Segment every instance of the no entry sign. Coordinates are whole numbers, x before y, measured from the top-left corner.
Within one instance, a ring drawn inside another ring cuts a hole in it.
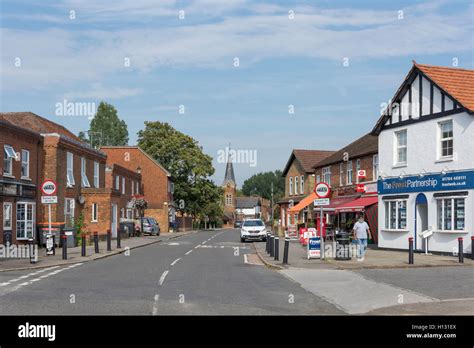
[[[314,191],[318,197],[319,198],[328,198],[330,193],[330,188],[328,184],[324,182],[320,182],[315,185]]]
[[[55,182],[52,180],[45,180],[41,185],[41,190],[43,194],[47,196],[51,196],[55,194],[57,190],[57,186]]]

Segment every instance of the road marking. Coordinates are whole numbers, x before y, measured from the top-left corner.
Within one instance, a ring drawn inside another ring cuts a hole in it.
[[[248,259],[247,254],[244,254],[244,261],[247,265],[248,263]]]
[[[185,255],[189,255],[193,250],[189,250],[189,251],[185,253]]]
[[[180,260],[182,259],[180,258],[177,259],[171,263],[171,266],[173,266]]]
[[[158,306],[159,296],[157,293],[154,297],[154,303],[153,308],[152,315],[157,315],[158,310]]]
[[[179,243],[175,242],[171,242],[167,244],[171,246],[176,246],[181,245]]]
[[[208,241],[204,241],[200,244],[204,244],[203,245]]]
[[[202,246],[200,245],[198,245],[193,248],[196,249]]]
[[[166,277],[169,272],[169,270],[166,270],[166,272],[165,270],[159,280],[159,284],[162,285]]]
[[[60,267],[58,266],[54,266],[50,267],[33,272],[26,275],[23,275],[17,278],[13,279],[10,280],[6,282],[0,283],[0,286],[4,286],[9,285],[12,283],[14,283],[29,277],[35,276],[35,275]]]

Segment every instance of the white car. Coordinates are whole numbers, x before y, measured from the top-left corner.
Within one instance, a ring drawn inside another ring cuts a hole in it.
[[[241,242],[245,242],[247,240],[257,240],[266,241],[267,233],[264,222],[260,219],[247,219],[243,221],[240,233],[241,238]]]

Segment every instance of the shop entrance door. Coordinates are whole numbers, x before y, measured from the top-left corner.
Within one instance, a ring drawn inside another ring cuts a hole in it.
[[[425,250],[425,244],[427,240],[421,237],[421,232],[422,232],[428,229],[428,203],[426,197],[422,192],[416,197],[415,212],[415,244],[414,248],[417,250]]]

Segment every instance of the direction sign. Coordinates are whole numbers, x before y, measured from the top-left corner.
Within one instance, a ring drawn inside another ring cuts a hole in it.
[[[319,198],[325,198],[329,197],[330,193],[330,188],[328,184],[324,182],[320,182],[315,185],[314,191],[318,197]]]
[[[40,187],[43,194],[47,196],[51,196],[55,194],[57,190],[57,186],[55,182],[52,180],[45,180],[41,185],[41,187]]]
[[[58,199],[57,196],[41,196],[41,203],[44,204],[56,204],[58,203]]]
[[[330,199],[328,198],[323,198],[321,199],[315,199],[313,203],[315,207],[316,206],[325,206],[330,205]]]

